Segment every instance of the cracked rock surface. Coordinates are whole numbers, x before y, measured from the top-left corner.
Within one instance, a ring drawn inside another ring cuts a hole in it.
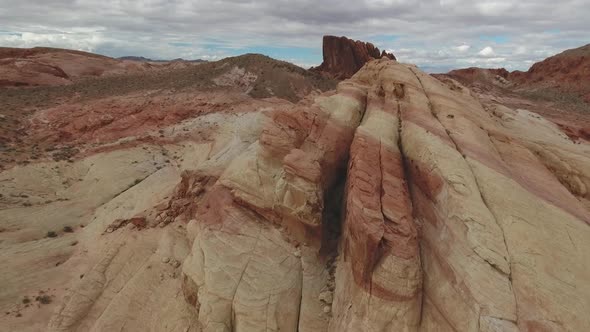
[[[48,250],[52,255],[66,258],[59,271],[48,269],[48,280],[56,296],[48,311],[31,325],[19,324],[13,316],[0,323],[0,330],[97,331],[585,331],[590,325],[590,266],[588,256],[590,249],[590,143],[570,140],[556,125],[533,112],[496,105],[483,105],[466,89],[455,89],[410,65],[385,58],[371,61],[333,91],[305,98],[296,104],[280,103],[246,113],[204,115],[216,125],[206,142],[170,143],[166,150],[180,152],[186,161],[158,168],[152,161],[162,157],[160,149],[135,146],[101,152],[72,163],[58,162],[67,176],[84,178],[77,190],[85,199],[74,196],[54,210],[43,206],[9,207],[0,211],[1,224],[11,235],[2,239],[0,262],[11,268],[0,273],[0,284],[12,286],[0,291],[2,308],[8,309],[19,293],[41,283],[41,276],[30,277],[22,286],[13,282],[19,267],[8,258],[24,249],[31,251],[23,266],[33,274],[35,260]],[[49,240],[24,228],[19,231],[19,218],[32,213],[64,221],[84,217],[88,224],[77,237],[81,244],[71,247],[66,237]],[[101,183],[105,170],[131,156],[140,163],[132,173],[122,167],[116,178],[140,177],[139,183]],[[0,186],[11,191],[34,186],[25,181],[25,172],[42,171],[31,164],[28,170],[13,168],[0,174]],[[174,125],[181,128],[204,130],[197,117]],[[55,184],[47,183],[36,189],[50,193]],[[23,179],[17,187],[7,185],[9,179]]]

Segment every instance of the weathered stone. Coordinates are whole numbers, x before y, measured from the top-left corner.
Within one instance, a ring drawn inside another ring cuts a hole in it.
[[[332,304],[333,300],[333,295],[331,291],[327,291],[320,293],[320,294],[318,298],[319,300],[324,302],[328,304]]]

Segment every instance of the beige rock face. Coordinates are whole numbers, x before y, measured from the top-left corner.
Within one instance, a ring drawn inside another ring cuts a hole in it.
[[[253,144],[230,164],[200,205],[196,220],[198,229],[192,252],[185,264],[185,275],[198,287],[199,319],[204,331],[258,330],[305,331],[326,330],[330,311],[325,297],[320,301],[320,294],[328,290],[328,274],[323,267],[319,253],[322,243],[322,214],[324,206],[324,192],[334,184],[339,169],[345,162],[353,131],[358,124],[365,108],[363,90],[351,84],[342,84],[335,95],[320,98],[308,109],[297,109],[290,113],[277,112],[264,128],[259,141]]]
[[[184,160],[170,164],[160,160],[169,155],[147,144],[101,152],[74,162],[37,163],[0,172],[0,187],[16,201],[1,200],[0,262],[11,269],[0,274],[0,308],[10,311],[24,293],[40,290],[51,293],[53,302],[37,313],[17,306],[30,325],[12,315],[0,324],[0,330],[109,331],[585,331],[590,325],[590,267],[586,253],[590,252],[590,143],[570,140],[556,125],[531,111],[490,104],[484,107],[466,89],[453,89],[412,66],[385,59],[371,61],[336,90],[293,104],[269,103],[267,108],[241,114],[212,113],[171,125],[162,134],[203,129],[204,123],[213,122],[207,142],[171,143],[165,147],[182,155]],[[86,226],[72,235],[42,238],[47,231],[76,223]],[[55,205],[16,206],[23,191],[34,201],[51,196]],[[42,275],[33,274],[39,260],[43,262]],[[48,180],[33,184],[30,174]],[[31,277],[17,279],[18,271]],[[137,160],[132,168],[123,166]]]
[[[519,111],[505,110],[504,114],[489,113],[472,97],[450,91],[441,83],[416,69],[390,61],[372,61],[349,81],[341,84],[338,94],[316,101],[315,106],[286,115],[278,114],[266,128],[258,141],[231,164],[218,182],[237,203],[263,217],[259,222],[285,230],[287,240],[307,241],[313,249],[316,237],[312,227],[319,223],[323,196],[330,193],[329,169],[321,166],[339,158],[325,160],[306,153],[307,128],[313,127],[303,121],[315,116],[316,104],[323,111],[329,110],[341,129],[330,132],[332,145],[351,141],[346,183],[345,214],[334,278],[334,297],[327,329],[335,331],[432,330],[484,331],[580,329],[588,322],[564,308],[588,307],[588,290],[582,281],[589,273],[578,250],[587,245],[583,239],[589,239],[588,212],[576,197],[585,195],[585,172],[589,163],[586,145],[576,145],[566,139],[549,122],[526,129],[528,119],[519,121],[511,114]],[[287,264],[283,263],[256,277],[244,272],[255,280],[281,269],[301,270],[301,265]],[[307,285],[281,277],[284,287],[307,290]],[[349,95],[360,95],[358,106],[347,108]],[[260,283],[252,296],[274,291]],[[235,304],[225,307],[226,317],[240,308]],[[568,180],[564,174],[576,174],[578,180]],[[300,329],[310,320],[299,317]],[[310,305],[300,301],[301,313]],[[266,304],[275,313],[277,304]],[[216,286],[204,282],[204,290]],[[346,128],[355,127],[354,135]],[[238,249],[243,253],[255,249]]]
[[[265,115],[255,110],[242,114],[210,114],[175,124],[166,130],[178,133],[203,131],[203,126],[215,134],[215,141],[199,141],[183,140],[161,145],[153,142],[130,147],[124,145],[71,162],[41,162],[13,168],[1,173],[0,238],[0,260],[5,267],[0,274],[0,305],[4,316],[0,323],[0,331],[106,331],[110,330],[179,331],[200,331],[195,308],[191,306],[190,289],[186,289],[181,266],[193,246],[185,224],[204,188],[213,184],[227,163],[258,138]]]
[[[452,94],[438,82],[412,68],[430,104],[430,113],[419,121],[404,121],[408,130],[402,129],[402,142],[407,158],[426,163],[439,184],[416,182],[413,192],[416,212],[422,213],[423,237],[422,249],[425,298],[431,303],[423,309],[423,327],[435,330],[441,316],[455,330],[536,330],[580,330],[589,323],[585,318],[572,316],[572,308],[587,307],[589,298],[585,285],[579,281],[585,279],[589,270],[580,263],[584,260],[577,250],[588,245],[588,212],[576,197],[581,192],[571,191],[559,183],[559,172],[552,172],[540,151],[558,151],[567,164],[588,165],[587,143],[578,145],[566,139],[551,125],[536,115],[533,120],[511,116],[512,112],[487,114],[478,102],[469,97]],[[412,128],[417,124],[414,130],[428,130],[420,138],[433,138],[420,144],[412,143]],[[452,168],[445,169],[444,164],[456,158]],[[467,250],[464,254],[454,257],[455,250]],[[567,236],[574,229],[579,238]],[[422,151],[438,144],[433,151]],[[444,157],[435,157],[444,150]],[[430,161],[423,156],[434,156]]]

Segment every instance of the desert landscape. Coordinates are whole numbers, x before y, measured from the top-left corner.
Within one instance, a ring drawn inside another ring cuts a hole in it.
[[[137,57],[114,58],[80,51],[51,48],[0,48],[0,331],[575,331],[590,330],[590,145],[590,45],[566,51],[532,65],[528,71],[477,68],[457,69],[444,74],[429,74],[370,43],[336,36],[323,36],[323,64],[307,69],[260,54],[246,54],[214,61],[158,61]]]

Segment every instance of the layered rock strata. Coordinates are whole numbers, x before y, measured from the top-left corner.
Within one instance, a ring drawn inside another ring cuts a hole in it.
[[[205,331],[223,330],[380,331],[490,331],[577,330],[588,324],[587,318],[572,313],[571,308],[588,308],[589,292],[583,281],[590,275],[582,254],[588,247],[590,216],[578,197],[585,197],[589,158],[587,146],[575,145],[552,128],[523,129],[529,119],[518,119],[510,109],[502,115],[485,109],[469,95],[453,92],[440,82],[414,67],[383,59],[370,62],[351,79],[340,84],[337,93],[317,98],[313,105],[274,114],[257,141],[230,164],[206,198],[194,221],[200,227],[184,271],[198,290],[199,319]],[[339,181],[346,181],[343,203],[342,232],[334,263],[322,249],[327,247],[325,197],[338,194],[333,190]]]

